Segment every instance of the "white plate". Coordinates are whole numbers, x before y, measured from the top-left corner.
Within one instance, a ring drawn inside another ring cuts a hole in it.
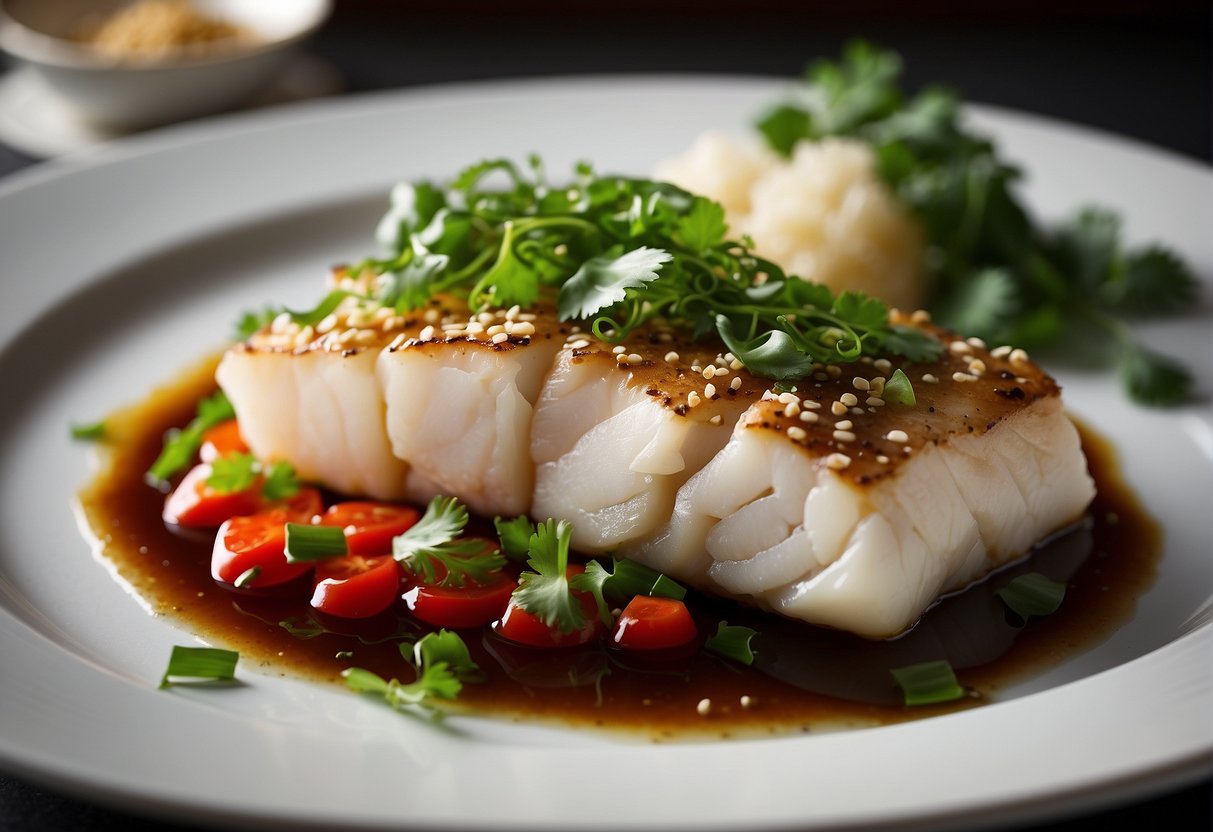
[[[11,770],[128,807],[202,820],[402,828],[825,829],[871,824],[905,827],[1026,818],[1133,796],[1203,775],[1213,750],[1209,540],[1213,540],[1213,417],[1207,404],[1162,413],[1130,407],[1108,377],[1061,370],[1071,409],[1118,444],[1126,474],[1167,529],[1166,557],[1134,620],[1101,645],[985,708],[894,727],[762,741],[653,746],[586,734],[463,718],[441,731],[339,691],[242,670],[244,686],[231,690],[155,690],[171,645],[192,640],[169,621],[148,616],[81,543],[70,507],[72,491],[88,477],[88,452],[67,439],[67,426],[133,400],[224,339],[238,311],[271,300],[303,305],[314,298],[327,265],[372,251],[371,233],[391,183],[402,177],[442,177],[483,156],[543,154],[554,173],[585,157],[603,169],[643,173],[709,126],[737,129],[784,87],[758,80],[631,78],[460,86],[305,105],[163,131],[13,177],[0,186],[0,255],[4,264],[0,367],[7,402],[0,416],[0,763]],[[975,115],[1032,174],[1027,194],[1044,218],[1059,215],[1087,198],[1123,211],[1131,238],[1166,240],[1206,276],[1213,273],[1213,176],[1203,167],[1117,140],[1023,116],[982,109]],[[1151,340],[1186,355],[1209,392],[1213,333],[1206,311],[1146,332]]]

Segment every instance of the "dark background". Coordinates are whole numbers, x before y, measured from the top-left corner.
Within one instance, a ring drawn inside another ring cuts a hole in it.
[[[902,52],[909,89],[940,82],[961,91],[967,99],[1028,111],[1118,133],[1203,162],[1213,161],[1213,34],[1209,2],[1149,2],[991,2],[972,4],[934,0],[912,3],[877,0],[843,3],[812,0],[794,5],[751,0],[729,4],[619,0],[609,5],[516,0],[509,4],[460,0],[420,3],[385,0],[338,0],[337,12],[309,49],[341,73],[346,93],[477,79],[575,74],[664,72],[796,76],[812,57],[836,57],[845,41],[858,34]],[[0,832],[35,830],[111,830],[192,829],[110,810],[13,777],[0,776]],[[1207,780],[1145,800],[1025,828],[1038,832],[1090,832],[1118,828],[1213,829],[1213,785]],[[0,178],[36,161],[0,144]],[[976,754],[997,753],[997,749],[975,749]]]

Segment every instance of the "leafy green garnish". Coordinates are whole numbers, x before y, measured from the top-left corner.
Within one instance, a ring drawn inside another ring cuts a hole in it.
[[[718,626],[717,632],[706,640],[704,647],[708,651],[748,666],[754,662],[755,653],[751,645],[752,639],[757,635],[757,631],[751,628],[737,625],[730,625],[725,621],[721,621]]]
[[[107,430],[106,424],[103,420],[94,423],[81,425],[73,424],[70,427],[71,437],[76,440],[95,441],[99,441],[105,438]]]
[[[232,584],[237,588],[250,588],[261,574],[261,568],[258,566],[253,566],[241,573]]]
[[[482,539],[460,539],[468,521],[467,508],[455,498],[439,495],[432,499],[421,519],[405,532],[393,539],[393,556],[405,569],[422,578],[425,582],[447,587],[462,587],[469,581],[477,585],[491,582],[491,573],[501,569],[506,563],[505,558]]]
[[[699,336],[714,331],[730,339],[735,355],[754,372],[778,379],[802,376],[814,361],[843,362],[882,352],[938,355],[939,343],[920,331],[896,336],[883,303],[851,293],[835,298],[827,288],[786,275],[777,265],[753,255],[746,242],[729,240],[722,206],[667,184],[641,179],[596,175],[588,165],[579,165],[567,187],[549,186],[536,158],[527,172],[508,160],[498,159],[472,164],[443,189],[429,183],[398,186],[377,234],[388,256],[361,262],[353,272],[373,277],[375,301],[403,313],[421,307],[438,292],[465,296],[472,309],[532,305],[542,296],[554,296],[561,320],[586,320],[594,336],[618,343],[653,319],[667,320]]]
[[[330,526],[294,523],[288,522],[285,526],[285,556],[288,563],[308,562],[346,556],[349,552],[344,530],[335,526]]]
[[[907,706],[915,706],[942,703],[965,697],[965,690],[960,685],[950,664],[944,659],[897,668],[890,671],[894,679],[903,692],[904,702]]]
[[[1025,620],[1030,617],[1048,615],[1056,611],[1064,599],[1066,588],[1065,584],[1055,581],[1040,573],[1033,572],[1017,576],[995,593],[1011,611],[1020,618]]]
[[[494,523],[501,545],[502,552],[512,561],[525,562],[529,555],[529,544],[530,538],[535,532],[535,525],[526,515],[508,520],[500,517],[495,518]]]
[[[230,494],[250,489],[256,482],[258,477],[262,476],[262,493],[265,498],[272,501],[286,499],[296,494],[301,486],[294,468],[288,463],[279,460],[266,466],[250,454],[228,454],[211,461],[211,472],[205,484],[217,494]]]
[[[201,400],[197,407],[197,415],[183,430],[171,429],[166,433],[164,446],[161,453],[146,473],[147,481],[155,487],[164,487],[171,477],[191,464],[203,441],[202,437],[206,430],[235,417],[235,410],[221,389],[213,395]]]
[[[471,659],[466,645],[456,633],[443,630],[427,635],[414,644],[412,650],[418,678],[410,684],[402,684],[395,679],[388,681],[370,671],[360,668],[348,668],[341,673],[348,687],[356,691],[382,695],[389,705],[398,710],[411,705],[431,705],[437,700],[454,700],[462,690],[463,680],[478,674],[479,668]],[[407,660],[406,645],[402,645],[401,651]]]
[[[233,679],[239,656],[238,652],[216,648],[178,646],[173,647],[169,663],[159,685],[163,689],[175,684],[221,681]]]
[[[245,341],[266,326],[270,324],[273,320],[282,310],[278,308],[268,306],[260,310],[247,310],[242,314],[235,327],[235,341]]]
[[[916,405],[916,398],[912,384],[904,372],[899,367],[893,373],[884,386],[883,398],[887,403],[910,407]]]
[[[687,593],[685,588],[662,573],[634,560],[613,558],[610,573],[598,564],[605,576],[601,589],[615,604],[624,605],[634,597],[640,595],[666,597],[681,601]]]
[[[550,519],[538,525],[529,542],[529,556],[527,563],[533,571],[523,571],[519,577],[519,584],[513,595],[513,600],[518,606],[534,615],[550,627],[555,627],[562,632],[571,632],[583,626],[585,619],[579,604],[572,596],[566,573],[567,569],[572,527],[568,522]]]
[[[1101,342],[1084,350],[1118,364],[1129,397],[1144,404],[1171,405],[1189,399],[1192,378],[1177,362],[1144,350],[1118,318],[1177,313],[1190,307],[1197,295],[1196,283],[1184,262],[1162,247],[1127,248],[1120,241],[1120,219],[1106,210],[1087,208],[1051,232],[1035,225],[1014,190],[1021,172],[1001,158],[992,142],[962,125],[959,101],[954,92],[932,87],[908,99],[898,84],[902,63],[897,55],[860,41],[847,46],[840,62],[821,61],[811,66],[797,100],[777,107],[758,120],[757,127],[774,150],[789,155],[799,141],[844,136],[863,140],[873,148],[880,174],[921,223],[929,243],[930,307],[936,319],[946,327],[999,344],[1011,343],[1030,348],[1065,345],[1066,334],[1081,324],[1084,336]],[[770,351],[782,345],[763,344]]]

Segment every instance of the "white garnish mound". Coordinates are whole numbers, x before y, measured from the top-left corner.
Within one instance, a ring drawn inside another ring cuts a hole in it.
[[[920,307],[925,297],[923,240],[916,223],[876,173],[873,154],[863,142],[841,139],[799,143],[791,160],[782,160],[759,144],[718,133],[704,133],[683,155],[660,164],[653,176],[713,199],[723,204],[732,237],[749,233],[759,254],[775,262],[791,274],[829,286],[834,291],[855,290],[879,297],[894,307],[910,310]]]

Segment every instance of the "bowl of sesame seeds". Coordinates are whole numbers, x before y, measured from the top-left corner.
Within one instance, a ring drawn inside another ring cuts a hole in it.
[[[26,68],[85,122],[108,128],[132,131],[231,109],[251,99],[273,81],[299,46],[323,24],[331,10],[332,0],[298,0],[289,3],[267,0],[0,0],[0,48],[20,67]]]

